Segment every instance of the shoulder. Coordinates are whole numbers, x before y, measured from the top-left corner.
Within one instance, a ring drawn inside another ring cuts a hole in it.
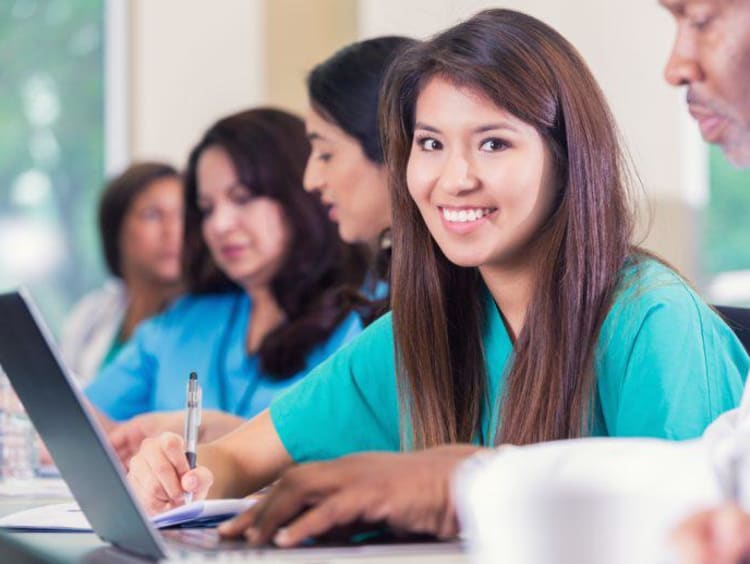
[[[100,325],[117,324],[124,313],[127,306],[127,294],[124,285],[113,278],[100,287],[86,294],[75,304],[66,318],[63,328],[63,341],[82,331],[84,333]]]
[[[344,344],[333,356],[335,364],[345,363],[351,367],[357,372],[362,371],[366,372],[375,367],[390,367],[393,361],[394,349],[392,318],[390,312],[385,314],[362,330],[360,321],[359,329],[352,339]]]
[[[393,336],[392,313],[387,312],[373,322],[363,330],[357,340],[361,342],[361,346],[365,348],[384,349],[393,348]]]
[[[227,318],[235,308],[248,299],[246,295],[240,292],[231,292],[216,294],[187,294],[177,299],[163,312],[153,319],[161,323],[169,323],[178,320],[182,322],[186,319],[195,319],[211,320]]]
[[[85,294],[73,307],[70,314],[70,318],[99,312],[103,309],[124,309],[127,304],[127,293],[123,283],[113,279],[108,281],[102,286]]]
[[[743,356],[744,352],[732,330],[710,306],[706,303],[683,277],[667,266],[655,260],[646,258],[630,264],[623,270],[620,286],[600,332],[599,344],[606,355],[621,354],[628,355],[638,341],[655,354],[674,357],[687,355],[689,347],[693,352],[700,350],[705,354],[710,354]]]
[[[193,339],[205,334],[215,335],[217,327],[225,326],[237,308],[249,303],[246,295],[240,292],[218,294],[187,294],[177,299],[163,312],[143,322],[139,327],[137,331],[142,337],[148,339],[156,335],[162,336],[166,333],[176,337],[188,331]]]
[[[642,329],[645,323],[670,326],[687,323],[701,324],[707,316],[712,317],[712,311],[685,279],[672,269],[662,263],[650,258],[640,257],[632,260],[622,269],[620,280],[612,305],[602,328],[602,333],[606,335],[611,332],[637,332]]]
[[[357,312],[352,311],[337,325],[331,333],[327,341],[327,348],[337,348],[342,344],[349,341],[354,338],[362,332],[364,326],[361,318]]]

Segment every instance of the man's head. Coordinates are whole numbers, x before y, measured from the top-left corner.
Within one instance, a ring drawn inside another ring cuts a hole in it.
[[[677,33],[672,52],[665,69],[666,81],[675,86],[686,86],[690,113],[699,123],[704,139],[721,147],[729,160],[738,166],[750,167],[750,0],[660,0],[661,4],[671,12],[677,22]]]

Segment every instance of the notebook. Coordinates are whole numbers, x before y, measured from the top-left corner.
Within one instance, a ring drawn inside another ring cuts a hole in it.
[[[53,532],[90,532],[93,528],[77,503],[59,503],[36,507],[10,514],[0,518],[0,528],[17,530]],[[154,515],[150,517],[151,523],[158,529],[176,526],[213,526],[251,507],[256,500],[245,498],[241,499],[221,499],[201,500]]]

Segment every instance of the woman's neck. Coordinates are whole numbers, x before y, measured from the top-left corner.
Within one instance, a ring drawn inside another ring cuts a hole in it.
[[[260,287],[247,289],[246,291],[250,298],[252,305],[246,338],[246,349],[249,354],[255,354],[259,349],[266,336],[283,323],[286,318],[286,314],[276,300],[269,286]]]
[[[170,284],[158,283],[133,277],[124,279],[124,283],[128,294],[128,305],[124,316],[119,338],[123,341],[127,341],[132,335],[137,326],[140,322],[161,312],[168,303],[182,291],[182,287],[180,283]]]
[[[479,268],[481,275],[501,313],[505,321],[511,339],[514,343],[524,326],[526,313],[532,297],[536,276],[536,270],[529,262],[522,266],[498,268],[488,266]]]

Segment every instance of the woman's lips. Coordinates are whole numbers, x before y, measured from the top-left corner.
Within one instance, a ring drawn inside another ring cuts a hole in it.
[[[246,246],[240,245],[227,245],[220,248],[220,252],[223,257],[229,260],[235,259],[241,256],[244,252]]]

